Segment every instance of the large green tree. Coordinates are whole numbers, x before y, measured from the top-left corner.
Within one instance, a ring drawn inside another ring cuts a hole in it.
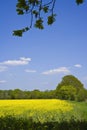
[[[76,96],[77,91],[76,88],[70,85],[68,86],[62,86],[59,90],[58,88],[57,94],[57,98],[65,100],[76,100],[76,98],[77,94]]]
[[[15,30],[13,31],[13,35],[18,36],[22,36],[23,33],[31,29],[33,25],[35,25],[33,26],[39,29],[44,29],[44,21],[46,20],[48,21],[46,21],[48,25],[52,25],[55,21],[56,14],[54,13],[55,3],[56,5],[56,0],[18,0],[17,4],[16,5],[16,10],[18,15],[20,15],[29,14],[30,16],[30,25],[19,30]],[[85,1],[83,0],[75,0],[78,5],[83,3]],[[43,15],[46,14],[45,16]]]
[[[59,89],[63,86],[69,86],[70,85],[76,88],[77,90],[81,89],[85,88],[84,87],[80,80],[74,76],[72,75],[67,75],[63,77],[61,82],[58,84],[57,89]]]
[[[56,92],[56,97],[62,99],[66,99],[73,100],[82,101],[86,99],[87,98],[86,89],[85,90],[84,86],[79,79],[72,75],[67,75],[63,77],[61,82],[57,85]]]

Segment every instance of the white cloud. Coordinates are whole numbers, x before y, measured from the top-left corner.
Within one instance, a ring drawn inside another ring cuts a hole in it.
[[[74,67],[81,68],[83,66],[81,64],[78,64],[74,65]]]
[[[5,66],[0,66],[0,72],[6,71],[7,69],[7,67]]]
[[[26,69],[25,72],[30,73],[35,73],[36,71],[37,70],[32,70]]]
[[[6,80],[0,80],[0,84],[6,83]]]
[[[9,60],[1,62],[0,63],[2,65],[9,65],[14,66],[21,65],[25,65],[29,64],[29,63],[31,60],[31,58],[20,57],[19,60]]]
[[[60,67],[60,68],[49,70],[42,73],[42,74],[47,75],[60,73],[65,73],[63,74],[68,73],[70,73],[70,70],[66,67]]]

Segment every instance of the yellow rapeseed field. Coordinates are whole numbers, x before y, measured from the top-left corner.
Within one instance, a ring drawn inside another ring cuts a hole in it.
[[[53,99],[49,100],[51,99],[47,100],[49,99],[36,99],[34,100],[0,100],[0,116],[5,116],[9,115],[21,117],[31,117],[36,121],[44,122],[48,120],[50,121],[54,120],[58,120],[60,116],[66,114],[68,112],[72,111],[73,109],[73,104],[72,106],[69,102],[61,100]]]

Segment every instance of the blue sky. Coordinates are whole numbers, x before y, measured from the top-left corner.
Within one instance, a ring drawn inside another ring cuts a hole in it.
[[[1,19],[0,26],[0,89],[15,89],[17,88],[25,90],[32,90],[34,89],[47,90],[55,89],[57,85],[61,80],[64,75],[71,74],[77,77],[83,83],[85,88],[87,88],[87,33],[87,1],[85,0],[84,4],[77,6],[74,0],[70,0],[64,1],[65,0],[60,0],[56,2],[55,12],[57,13],[56,22],[50,27],[46,26],[45,24],[45,29],[42,31],[33,28],[29,32],[25,33],[23,37],[21,38],[12,36],[12,31],[16,29],[19,29],[29,24],[29,17],[28,15],[24,16],[18,16],[16,12],[16,4],[17,0],[8,0],[8,2],[5,0],[6,1],[1,1],[0,8],[1,9],[0,14]]]

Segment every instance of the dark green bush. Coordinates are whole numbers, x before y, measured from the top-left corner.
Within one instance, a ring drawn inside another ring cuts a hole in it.
[[[5,116],[7,117],[0,117],[0,130],[87,130],[87,121],[84,120],[80,121],[82,120],[78,120],[76,121],[73,117],[70,121],[66,121],[62,120],[61,122],[46,122],[42,124],[43,123],[37,122],[39,123],[33,122],[33,121],[32,119],[24,118],[18,118],[10,116]]]

